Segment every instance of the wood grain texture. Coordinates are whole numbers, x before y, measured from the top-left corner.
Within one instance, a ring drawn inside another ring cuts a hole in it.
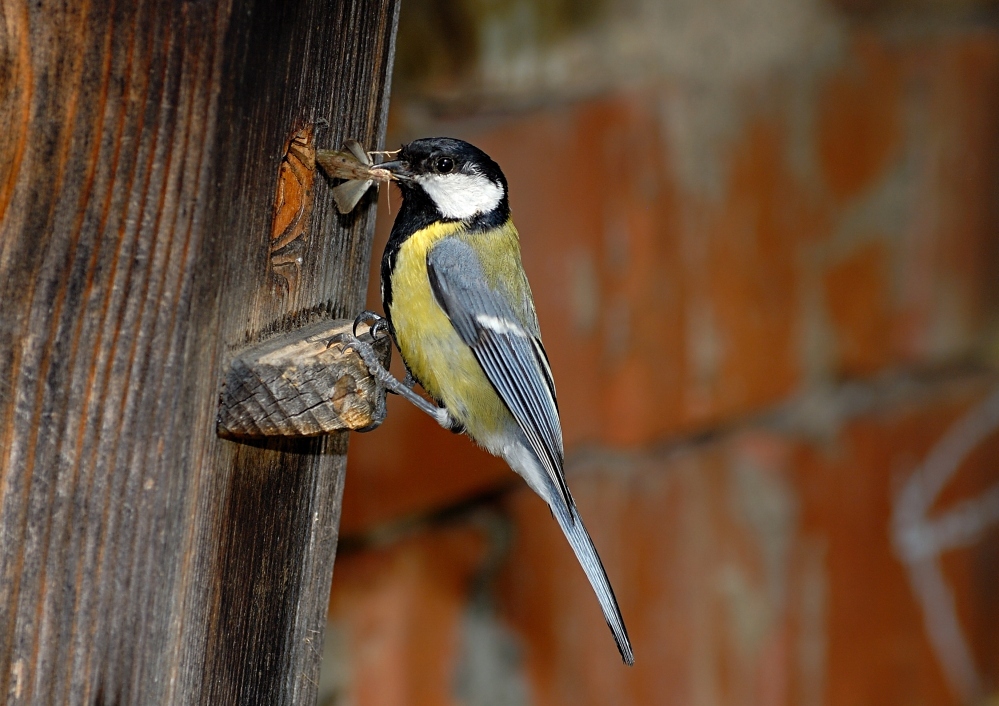
[[[231,362],[226,373],[219,408],[218,426],[220,434],[241,437],[307,437],[347,430],[366,431],[385,420],[385,388],[371,374],[356,350],[329,343],[335,336],[352,333],[354,321],[334,320],[301,328],[244,351]],[[360,334],[360,341],[373,346],[386,370],[390,362],[391,342],[386,333],[373,342],[369,333]]]
[[[343,433],[323,438],[246,444],[216,436],[216,411],[225,367],[245,346],[313,322],[352,317],[360,310],[370,255],[373,201],[346,217],[337,215],[325,180],[315,179],[312,217],[302,230],[298,287],[280,287],[269,268],[273,208],[284,149],[299,129],[316,124],[315,145],[330,149],[352,136],[374,147],[383,137],[398,0],[347,1],[79,2],[2,0],[0,7],[0,694],[13,704],[308,704],[314,699],[337,530],[347,439]]]

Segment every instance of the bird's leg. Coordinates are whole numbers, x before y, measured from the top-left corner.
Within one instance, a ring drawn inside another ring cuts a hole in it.
[[[354,319],[353,330],[354,337],[357,337],[357,329],[359,325],[363,323],[369,325],[369,332],[374,340],[380,333],[387,330],[388,326],[387,320],[375,312],[369,310],[365,310]],[[412,389],[418,382],[408,369],[405,378],[402,382],[407,388]]]
[[[351,349],[356,351],[367,367],[371,375],[389,391],[399,395],[406,399],[430,416],[443,428],[454,431],[462,426],[458,421],[454,419],[446,408],[437,406],[421,396],[396,378],[382,366],[378,357],[371,345],[361,341],[349,334],[338,334],[329,341],[328,345],[343,344],[344,350]]]

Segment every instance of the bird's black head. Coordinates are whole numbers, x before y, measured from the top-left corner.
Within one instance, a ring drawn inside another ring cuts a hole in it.
[[[457,139],[439,137],[420,139],[403,146],[394,161],[375,166],[388,169],[394,174],[403,193],[405,204],[403,208],[418,219],[479,221],[485,219],[491,222],[504,222],[509,214],[506,180],[499,166],[484,152],[471,144]]]

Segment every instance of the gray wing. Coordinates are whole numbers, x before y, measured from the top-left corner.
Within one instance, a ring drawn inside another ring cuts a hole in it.
[[[524,322],[512,305],[499,293],[490,289],[477,256],[468,244],[449,237],[435,246],[426,257],[432,291],[461,338],[470,348],[492,384],[514,417],[568,509],[570,517],[575,517],[574,503],[565,482],[563,471],[563,444],[554,386],[546,354],[536,331],[536,322]]]

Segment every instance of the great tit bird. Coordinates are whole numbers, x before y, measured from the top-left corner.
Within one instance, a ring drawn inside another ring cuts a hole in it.
[[[503,458],[549,506],[591,583],[625,664],[633,665],[633,653],[617,601],[596,550],[578,514],[563,473],[563,442],[552,372],[542,342],[531,291],[521,261],[518,233],[511,219],[506,178],[497,164],[478,147],[449,137],[414,140],[399,151],[396,160],[376,165],[392,173],[404,197],[381,262],[381,292],[388,328],[410,374],[436,402],[436,406],[382,370],[380,375],[389,388],[414,402],[446,428],[463,432],[492,454]]]

